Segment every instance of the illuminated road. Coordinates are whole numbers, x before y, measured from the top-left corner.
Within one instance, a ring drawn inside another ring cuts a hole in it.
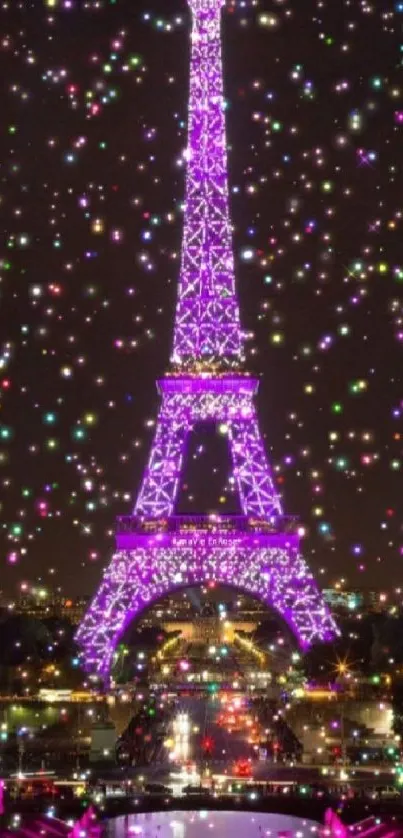
[[[238,725],[239,729],[230,730],[219,721],[225,707],[217,696],[205,696],[180,697],[177,704],[172,725],[172,738],[174,745],[169,760],[167,752],[164,761],[149,767],[144,772],[148,779],[161,782],[173,788],[175,794],[180,794],[185,785],[199,783],[200,774],[203,782],[207,768],[210,775],[225,775],[234,776],[236,764],[240,761],[250,760],[251,776],[244,779],[285,783],[295,783],[302,786],[313,784],[335,786],[340,780],[341,766],[300,765],[277,763],[270,760],[258,761],[257,753],[249,739],[249,729]],[[350,779],[356,787],[375,786],[392,786],[395,782],[390,770],[385,766],[374,766],[356,767],[350,766],[346,769]],[[211,753],[206,757],[203,746],[207,739],[212,743]],[[191,774],[191,763],[196,765],[196,773]],[[186,766],[190,772],[188,776],[183,772]]]
[[[217,723],[217,718],[222,708],[219,699],[211,697],[207,698],[199,697],[180,698],[179,705],[180,712],[187,714],[189,718],[191,731],[190,738],[189,759],[199,761],[203,758],[203,743],[206,739],[211,740],[212,747],[211,752],[211,760],[214,764],[218,762],[231,766],[233,762],[239,759],[246,759],[253,756],[254,752],[252,747],[247,740],[247,736],[242,732],[230,731]],[[197,731],[192,730],[196,727]]]

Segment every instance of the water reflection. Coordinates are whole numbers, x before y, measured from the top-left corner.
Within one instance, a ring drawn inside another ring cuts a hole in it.
[[[286,815],[242,812],[204,811],[169,812],[137,814],[120,817],[110,821],[104,828],[103,838],[317,838],[319,825],[312,821]]]

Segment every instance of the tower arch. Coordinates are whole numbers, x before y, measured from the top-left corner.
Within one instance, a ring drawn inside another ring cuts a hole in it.
[[[257,599],[275,612],[289,627],[301,649],[307,649],[313,642],[330,640],[334,634],[333,623],[311,573],[298,548],[298,537],[293,534],[269,534],[243,539],[238,534],[221,531],[206,533],[200,530],[153,537],[129,534],[127,538],[132,541],[132,549],[118,550],[106,571],[101,586],[79,631],[78,640],[85,649],[85,660],[87,668],[104,680],[108,679],[115,649],[129,624],[153,604],[166,595],[187,587],[201,586],[210,582],[230,586]]]

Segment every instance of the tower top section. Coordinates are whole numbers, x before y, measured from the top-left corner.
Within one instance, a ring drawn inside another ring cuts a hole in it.
[[[187,0],[189,6],[194,14],[202,13],[208,11],[215,10],[219,11],[225,4],[225,0]]]
[[[229,214],[225,105],[223,91],[220,12],[225,0],[188,0],[192,13],[191,57],[187,147],[184,155],[187,165],[184,224],[172,363],[176,372],[226,371],[240,368],[243,360],[243,352],[238,300],[236,296],[232,242],[232,231]]]

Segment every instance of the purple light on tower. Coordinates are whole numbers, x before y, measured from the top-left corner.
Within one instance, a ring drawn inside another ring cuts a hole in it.
[[[178,367],[194,366],[195,360],[220,359],[224,367],[242,360],[242,342],[238,301],[236,297],[231,225],[229,215],[225,117],[224,108],[220,24],[222,2],[215,0],[188,0],[192,13],[190,85],[188,120],[187,168],[183,243],[172,360]]]
[[[218,425],[220,432],[227,435],[233,463],[233,473],[239,494],[243,515],[254,515],[264,519],[281,513],[280,500],[275,490],[258,425],[253,396],[257,389],[257,380],[233,373],[225,376],[218,375],[167,377],[159,382],[159,389],[163,397],[152,452],[134,510],[135,515],[156,518],[173,515],[188,435],[199,422],[211,421]]]
[[[295,520],[284,517],[261,436],[254,401],[259,381],[244,373],[242,337],[235,286],[231,228],[228,206],[228,189],[220,30],[221,0],[188,0],[192,11],[192,37],[185,216],[171,371],[157,383],[162,399],[153,445],[132,516],[118,520],[116,535],[117,551],[76,634],[85,667],[107,681],[116,645],[128,625],[145,607],[173,590],[210,581],[234,586],[254,596],[272,608],[288,623],[303,649],[315,642],[330,640],[338,633],[335,623],[299,550],[299,530]],[[242,516],[175,516],[175,507],[188,437],[198,423],[210,421],[227,437],[231,453],[233,477],[239,493]]]

